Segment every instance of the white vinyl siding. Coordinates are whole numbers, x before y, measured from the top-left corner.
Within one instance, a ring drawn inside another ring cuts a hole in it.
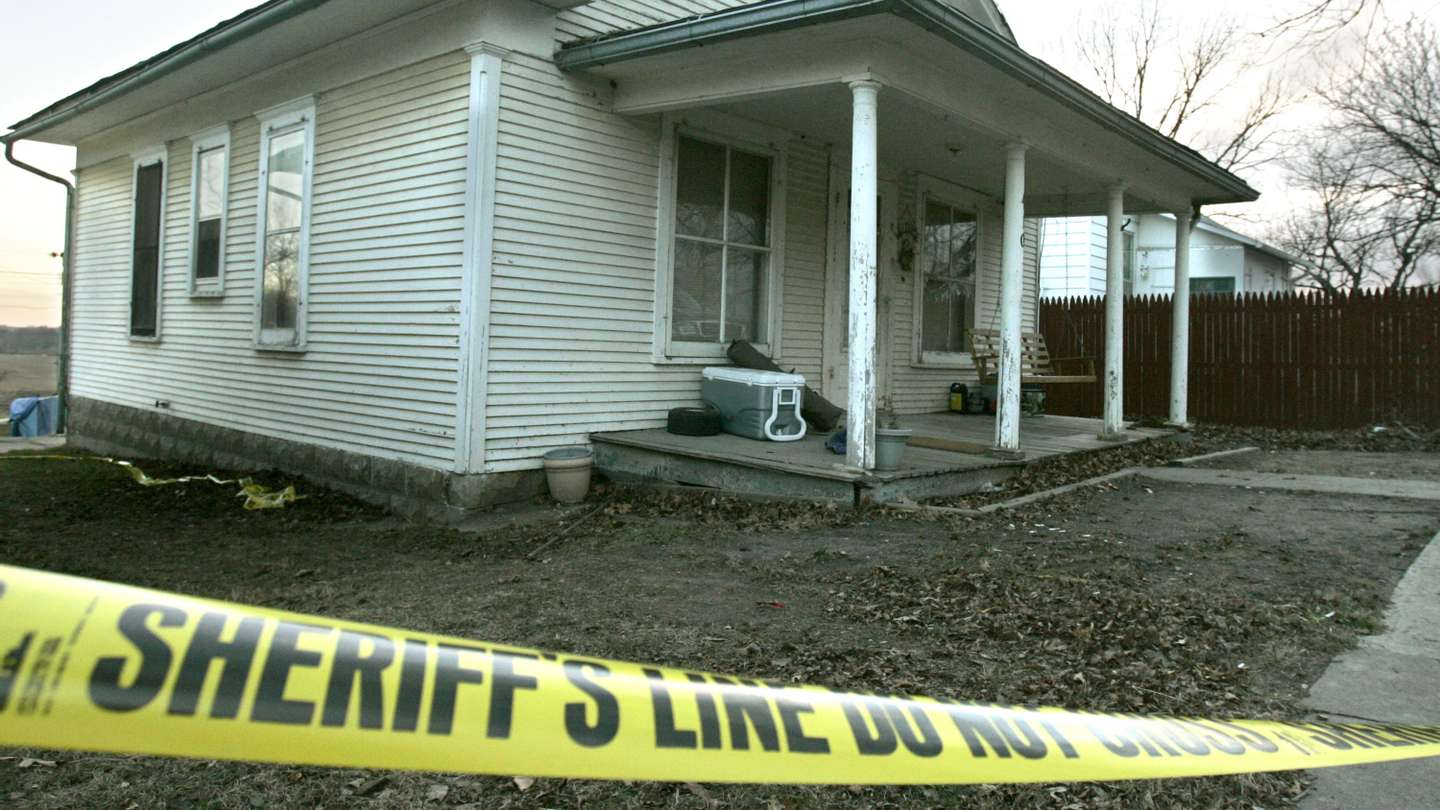
[[[1106,219],[1102,217],[1065,217],[1046,219],[1041,222],[1043,237],[1041,260],[1042,296],[1047,297],[1103,296],[1105,291],[1106,257],[1108,241]]]
[[[786,254],[784,271],[781,356],[776,361],[785,369],[803,375],[814,390],[822,390],[823,334],[825,306],[825,263],[828,214],[829,150],[807,142],[792,141],[787,148]]]
[[[456,52],[318,95],[309,288],[308,352],[302,356],[255,352],[253,341],[260,122],[237,111],[232,131],[225,252],[226,297],[193,299],[188,295],[191,146],[187,138],[171,142],[164,266],[165,342],[135,345],[127,341],[130,159],[112,160],[80,170],[75,248],[73,394],[147,410],[163,399],[174,417],[439,468],[453,464],[469,58]]]

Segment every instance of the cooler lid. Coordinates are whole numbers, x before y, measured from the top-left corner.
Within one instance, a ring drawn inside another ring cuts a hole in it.
[[[789,386],[803,387],[806,381],[802,375],[756,370],[734,367],[705,367],[702,372],[703,379],[742,383],[752,385]]]

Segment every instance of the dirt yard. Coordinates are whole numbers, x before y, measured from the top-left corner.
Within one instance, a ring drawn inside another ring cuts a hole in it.
[[[1394,583],[1440,525],[1440,505],[1124,482],[1074,493],[1017,514],[949,520],[801,505],[755,505],[706,496],[657,495],[604,489],[572,516],[587,516],[576,526],[542,523],[477,535],[407,524],[343,497],[300,486],[311,497],[282,512],[244,512],[230,490],[205,483],[143,490],[118,469],[94,463],[0,459],[0,561],[224,599],[510,643],[831,686],[1091,709],[1291,718],[1302,716],[1297,701],[1334,655],[1374,629]],[[0,804],[29,807],[696,808],[1277,808],[1304,792],[1300,773],[1114,784],[955,788],[803,788],[540,780],[525,788],[511,779],[369,772],[28,751],[1,754],[44,758],[56,765],[19,768],[17,759],[0,759]],[[183,472],[179,468],[145,465],[152,474]]]
[[[55,355],[35,354],[0,354],[0,408],[5,411],[0,418],[8,418],[8,406],[13,399],[23,396],[48,395],[54,393],[56,388],[58,359]]]

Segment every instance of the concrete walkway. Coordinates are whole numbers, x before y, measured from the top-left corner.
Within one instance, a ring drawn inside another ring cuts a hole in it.
[[[0,456],[10,452],[27,451],[52,450],[63,448],[66,439],[62,436],[48,436],[31,438],[0,436]]]
[[[1440,482],[1417,480],[1406,480],[1307,475],[1212,469],[1182,468],[1146,468],[1139,473],[1140,477],[1161,481],[1220,486],[1231,486],[1328,494],[1399,498],[1440,501]]]
[[[1312,689],[1306,705],[1337,722],[1374,720],[1414,724],[1440,725],[1440,703],[1435,698],[1440,689],[1440,535],[1435,536],[1398,585],[1385,618],[1387,630],[1379,635],[1362,638],[1358,647],[1335,660]],[[1370,810],[1413,810],[1436,806],[1436,791],[1440,784],[1440,757],[1403,762],[1316,770],[1316,789],[1298,805],[1304,810],[1338,810],[1361,807]]]

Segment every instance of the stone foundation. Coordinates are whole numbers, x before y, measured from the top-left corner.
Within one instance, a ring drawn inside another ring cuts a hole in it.
[[[408,463],[210,425],[159,411],[131,407],[72,396],[69,403],[68,445],[104,455],[162,459],[227,470],[280,470],[409,516],[445,522],[458,521],[474,511],[509,502],[525,500],[545,492],[544,474],[540,470],[498,474],[463,475]]]

